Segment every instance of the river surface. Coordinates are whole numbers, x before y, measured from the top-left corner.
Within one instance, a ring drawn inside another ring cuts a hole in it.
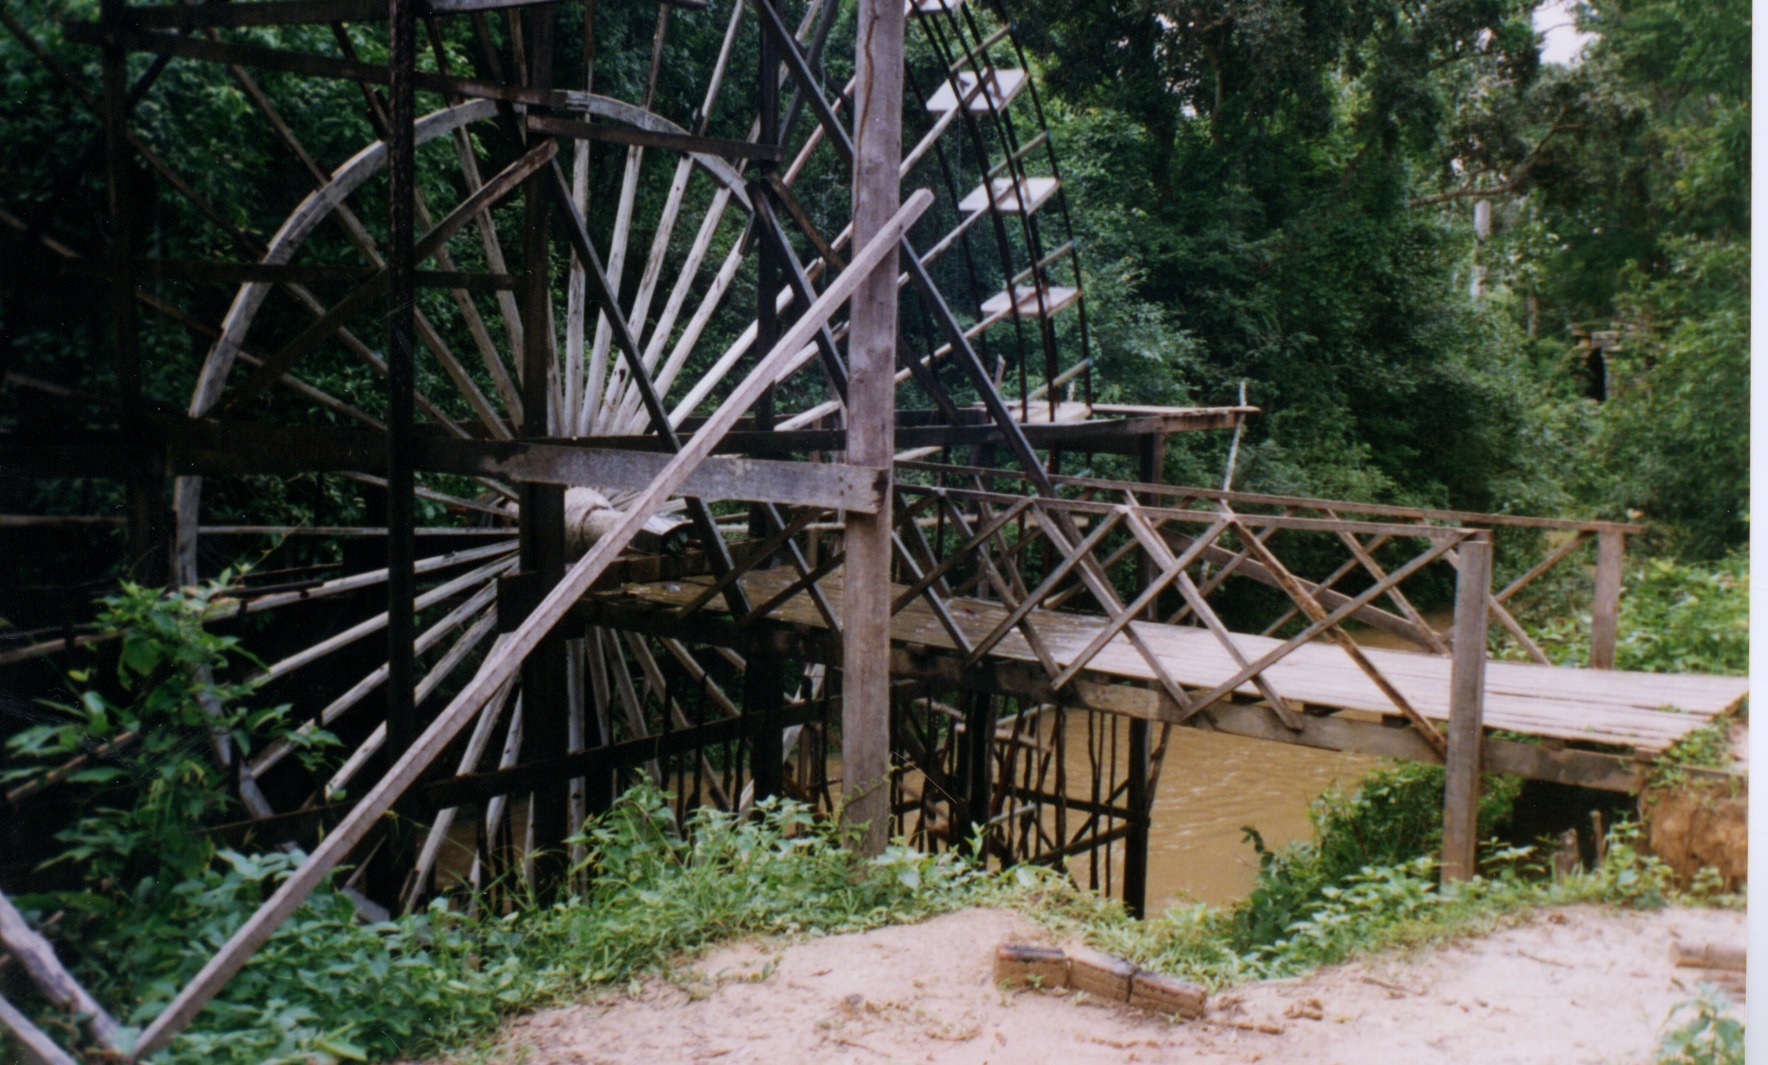
[[[1150,915],[1187,900],[1223,905],[1243,899],[1254,885],[1258,864],[1257,852],[1245,836],[1244,827],[1256,828],[1270,849],[1312,837],[1308,811],[1314,799],[1330,787],[1354,788],[1359,778],[1379,764],[1376,758],[1181,728],[1174,729],[1157,789],[1151,826],[1147,902]],[[1085,773],[1085,725],[1079,715],[1069,723],[1068,773]],[[1416,652],[1414,644],[1378,630],[1366,629],[1354,633],[1359,645]],[[1449,610],[1426,613],[1425,622],[1444,631],[1453,619]],[[1080,881],[1085,882],[1084,858],[1070,866]],[[1114,868],[1114,883],[1121,870],[1121,856]]]
[[[1158,785],[1151,826],[1147,899],[1150,915],[1177,903],[1196,900],[1220,906],[1238,901],[1252,890],[1258,866],[1257,853],[1242,830],[1255,827],[1270,848],[1312,836],[1307,812],[1314,798],[1335,784],[1350,787],[1377,762],[1372,758],[1183,728],[1173,729]],[[1085,774],[1085,725],[1078,715],[1068,723],[1069,774]],[[1081,882],[1087,882],[1084,857],[1070,867]],[[1121,847],[1117,852],[1113,880],[1121,873]]]

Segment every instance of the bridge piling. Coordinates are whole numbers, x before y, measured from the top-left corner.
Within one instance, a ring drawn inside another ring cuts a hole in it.
[[[1466,879],[1474,874],[1478,832],[1477,817],[1484,731],[1482,722],[1487,651],[1486,644],[1493,549],[1489,534],[1482,533],[1457,547],[1459,566],[1454,614],[1449,704],[1450,714],[1446,760],[1445,807],[1442,871],[1444,882]]]

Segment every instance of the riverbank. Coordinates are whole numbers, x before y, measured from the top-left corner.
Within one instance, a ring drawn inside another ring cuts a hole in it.
[[[912,924],[794,943],[752,941],[716,950],[690,966],[595,1002],[544,1011],[511,1022],[487,1048],[445,1062],[605,1065],[658,1061],[719,1063],[806,1061],[871,1065],[896,1061],[959,1065],[1162,1061],[1380,1065],[1384,1063],[1649,1062],[1671,1009],[1695,995],[1698,971],[1673,967],[1674,942],[1743,942],[1742,912],[1683,908],[1643,911],[1577,906],[1535,911],[1486,936],[1464,936],[1426,949],[1384,954],[1291,979],[1252,982],[1214,993],[1202,1022],[1177,1022],[1069,995],[1001,991],[992,978],[993,951],[1002,941],[1048,941],[1049,933],[1014,912],[971,908]]]

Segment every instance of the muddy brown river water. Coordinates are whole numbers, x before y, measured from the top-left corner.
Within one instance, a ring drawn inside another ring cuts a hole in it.
[[[1147,901],[1150,915],[1175,903],[1194,900],[1222,906],[1245,897],[1254,885],[1258,864],[1256,852],[1242,829],[1254,827],[1271,849],[1311,836],[1308,808],[1317,796],[1333,785],[1351,788],[1379,759],[1180,728],[1174,731],[1156,794],[1151,830]],[[1078,720],[1070,725],[1069,772],[1084,772],[1085,728]],[[1355,633],[1359,644],[1397,650],[1415,650],[1410,644],[1380,631],[1367,630]],[[1449,612],[1431,612],[1425,620],[1440,630],[1452,620]],[[1084,880],[1084,870],[1077,865],[1074,870]]]
[[[1243,826],[1255,827],[1271,848],[1311,835],[1308,808],[1315,797],[1337,782],[1349,787],[1375,763],[1375,759],[1186,729],[1174,730],[1159,783],[1152,820],[1149,858],[1148,913],[1156,913],[1177,902],[1195,900],[1219,905],[1237,901],[1252,889],[1258,865],[1256,852],[1243,833]]]

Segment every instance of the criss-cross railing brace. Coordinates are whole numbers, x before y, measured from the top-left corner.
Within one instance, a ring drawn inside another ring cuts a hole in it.
[[[1285,591],[1316,624],[1324,624],[1327,637],[1339,646],[1353,662],[1402,713],[1420,733],[1438,756],[1447,758],[1447,744],[1442,735],[1380,671],[1350,636],[1335,622],[1325,622],[1329,614],[1262,542],[1249,536],[1237,517],[1232,517],[1233,524],[1277,580]],[[1385,591],[1397,585],[1399,581],[1379,582],[1375,585]],[[1232,516],[1234,512],[1223,502],[1220,506],[1224,514]]]
[[[1238,667],[1244,668],[1250,664],[1230,633],[1168,546],[1138,513],[1131,517],[1130,528],[1160,567],[1174,573],[1179,591],[1214,638],[1223,646]],[[1293,731],[1302,730],[1302,721],[1261,670],[1253,674],[1251,679],[1255,687],[1286,727]],[[1194,545],[1198,553],[1226,528],[1233,527],[1243,538],[1250,535],[1229,516],[1225,517]],[[1187,709],[1181,703],[1182,711],[1187,717],[1198,709],[1197,704]],[[1262,541],[1256,541],[1262,549]]]

